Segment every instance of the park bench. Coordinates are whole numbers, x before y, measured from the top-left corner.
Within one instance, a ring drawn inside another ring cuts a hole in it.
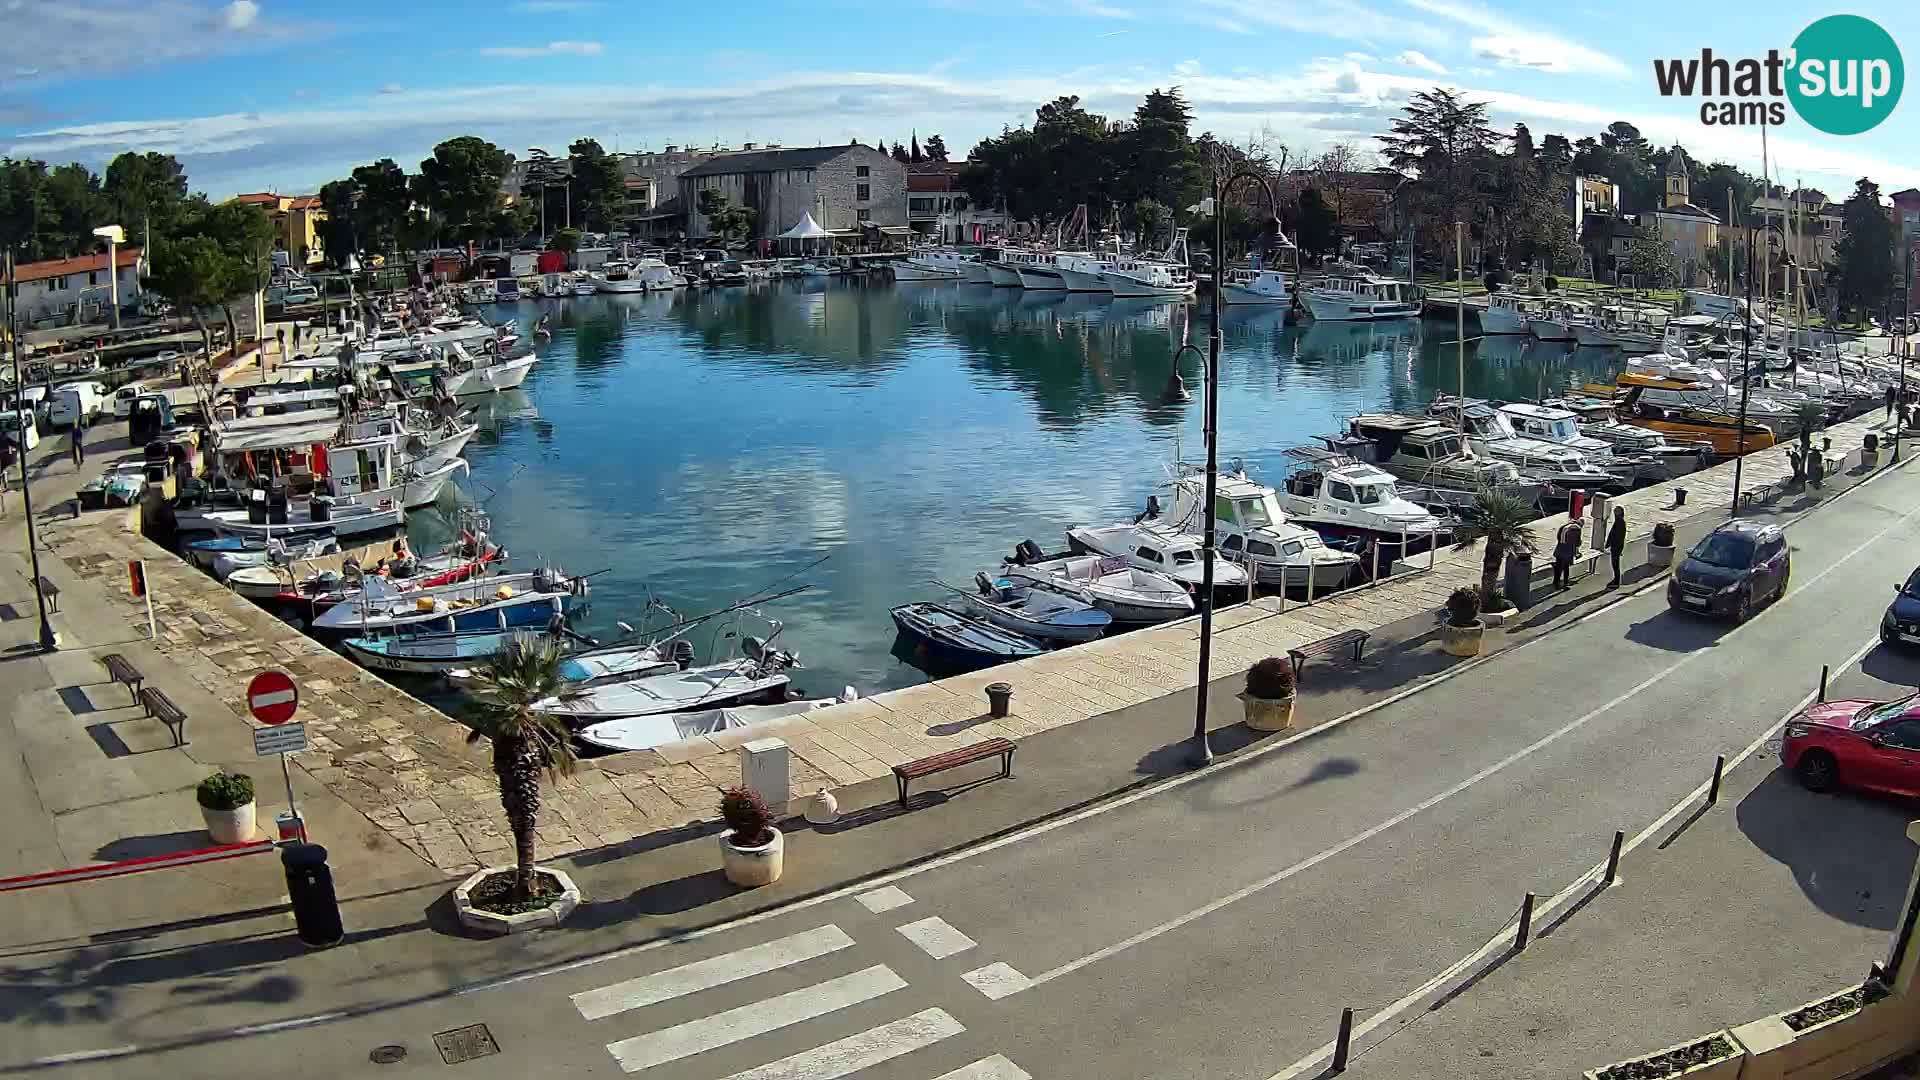
[[[1351,646],[1355,662],[1361,658],[1364,647],[1370,636],[1369,632],[1353,629],[1288,649],[1288,653],[1297,681],[1305,661],[1311,657],[1328,655]]]
[[[110,681],[118,683],[127,687],[134,703],[138,703],[141,687],[144,681],[144,675],[121,654],[113,653],[100,658],[107,671]]]
[[[59,604],[60,588],[49,579],[43,576],[35,578],[37,587],[45,598],[50,611],[56,612],[60,611]]]
[[[909,784],[911,780],[931,775],[964,765],[998,756],[1002,759],[1001,778],[1010,777],[1012,760],[1016,745],[1008,739],[998,737],[895,766],[893,770],[899,787],[899,800],[902,806],[907,805]]]
[[[137,697],[145,709],[147,716],[158,719],[169,729],[176,747],[185,745],[184,728],[189,717],[158,688],[143,688]]]

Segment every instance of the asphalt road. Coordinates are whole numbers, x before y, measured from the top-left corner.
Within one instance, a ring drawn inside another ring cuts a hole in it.
[[[988,1080],[1016,1077],[1274,1077],[1328,1041],[1342,1006],[1366,1018],[1489,940],[1529,892],[1553,895],[1603,857],[1614,830],[1641,831],[1708,777],[1716,754],[1737,755],[1814,690],[1822,663],[1840,666],[1862,652],[1895,583],[1913,569],[1920,475],[1889,474],[1789,529],[1795,566],[1789,596],[1740,628],[1670,614],[1656,588],[1415,696],[1278,753],[1257,753],[894,881],[880,897],[842,895],[702,935],[455,997],[358,1018],[147,1056],[141,1071],[214,1077],[444,1074],[433,1033],[484,1022],[500,1052],[459,1066],[459,1076],[639,1076],[694,1080]],[[390,1042],[409,1048],[403,1062],[373,1067],[367,1053]],[[75,1066],[75,1075],[124,1075],[125,1061]]]

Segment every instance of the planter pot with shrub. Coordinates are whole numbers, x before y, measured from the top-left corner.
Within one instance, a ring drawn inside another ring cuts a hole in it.
[[[1470,657],[1480,654],[1485,625],[1480,618],[1480,595],[1476,588],[1462,587],[1452,593],[1447,602],[1447,618],[1441,629],[1443,651],[1455,656]]]
[[[243,773],[229,773],[222,771],[209,776],[198,785],[196,795],[208,833],[216,844],[250,843],[255,837],[256,825],[255,789],[251,777]]]
[[[771,814],[760,794],[743,787],[736,787],[724,793],[720,810],[727,829],[720,838],[724,874],[730,883],[743,887],[756,887],[772,884],[783,872],[784,837],[771,823]]]
[[[1258,731],[1286,731],[1292,727],[1295,698],[1295,675],[1290,661],[1280,657],[1268,657],[1255,664],[1248,672],[1245,690],[1240,696],[1245,710],[1245,722],[1250,729]]]
[[[1672,564],[1675,551],[1675,541],[1673,525],[1664,522],[1655,525],[1648,549],[1647,563],[1649,566],[1668,567]]]
[[[1584,1080],[1666,1080],[1683,1077],[1693,1080],[1733,1079],[1739,1076],[1745,1061],[1745,1054],[1737,1042],[1723,1030],[1706,1037],[1627,1061],[1583,1072]]]
[[[486,933],[511,934],[557,926],[576,910],[582,899],[581,890],[565,872],[545,867],[534,868],[532,895],[517,895],[517,866],[488,867],[471,875],[455,888],[453,895],[457,915],[463,926]]]

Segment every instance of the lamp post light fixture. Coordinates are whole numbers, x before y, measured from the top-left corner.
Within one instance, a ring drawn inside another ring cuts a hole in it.
[[[1236,183],[1244,179],[1254,181],[1264,193],[1272,217],[1270,239],[1280,237],[1279,206],[1269,183],[1259,174],[1243,170],[1229,175],[1215,174],[1210,201],[1213,220],[1213,246],[1210,279],[1212,301],[1204,380],[1204,433],[1206,452],[1203,505],[1202,578],[1200,601],[1200,629],[1196,707],[1190,763],[1197,768],[1210,764],[1213,758],[1207,731],[1215,561],[1218,419],[1218,376],[1221,345],[1220,318],[1223,293],[1226,197]],[[1195,348],[1188,343],[1175,353],[1175,360],[1188,348]]]
[[[118,293],[117,245],[125,242],[125,230],[119,224],[111,224],[92,229],[92,235],[106,240],[108,249],[107,272],[109,279],[112,329],[118,331],[121,327],[121,317]]]

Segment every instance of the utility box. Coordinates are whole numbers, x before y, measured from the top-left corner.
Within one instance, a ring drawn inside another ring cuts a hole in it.
[[[790,748],[782,739],[769,737],[748,742],[740,746],[741,784],[759,794],[768,806],[779,812],[790,800]]]
[[[1606,493],[1595,492],[1590,505],[1590,527],[1588,533],[1590,548],[1596,551],[1605,550],[1607,531],[1611,523],[1612,497]]]

